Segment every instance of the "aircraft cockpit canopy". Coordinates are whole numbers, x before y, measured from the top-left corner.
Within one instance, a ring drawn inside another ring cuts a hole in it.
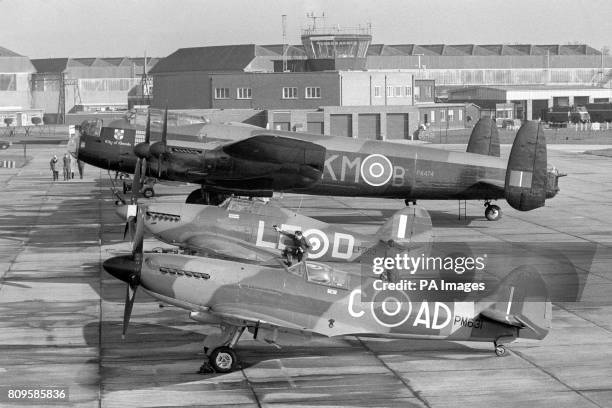
[[[278,207],[272,204],[258,199],[247,199],[235,197],[230,197],[219,206],[225,209],[229,212],[234,212],[247,213],[259,215],[278,215]]]
[[[80,131],[81,135],[83,135],[99,137],[101,132],[102,124],[102,119],[96,119],[94,120],[86,120],[81,123],[80,127]]]
[[[295,275],[302,277],[306,276],[306,280],[312,283],[337,288],[348,289],[348,274],[345,272],[331,267],[322,263],[307,261],[300,262],[287,268],[287,271]]]

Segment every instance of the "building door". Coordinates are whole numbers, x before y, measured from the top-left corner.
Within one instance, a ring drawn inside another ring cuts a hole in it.
[[[290,123],[288,122],[274,122],[273,127],[274,130],[289,131],[290,129]]]
[[[374,140],[381,139],[380,124],[380,114],[358,114],[358,138],[363,139],[369,139]]]
[[[569,97],[553,97],[553,106],[556,107],[568,107],[569,105]]]
[[[589,103],[589,97],[587,96],[575,96],[574,99],[574,105],[577,106],[587,106],[585,105]]]
[[[544,111],[545,113],[548,109],[548,101],[547,99],[543,99],[541,100],[533,100],[532,103],[532,117],[527,119],[537,120],[541,120],[544,116]]]
[[[386,118],[387,120],[386,139],[409,139],[409,119],[408,114],[402,114],[388,114]]]
[[[331,114],[330,117],[330,128],[332,136],[339,136],[352,137],[352,114]]]
[[[324,130],[323,122],[313,122],[309,121],[308,123],[307,121],[307,131],[308,133],[319,134],[323,134],[323,128]]]

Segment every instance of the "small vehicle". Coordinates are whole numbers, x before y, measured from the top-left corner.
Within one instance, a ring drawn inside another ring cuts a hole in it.
[[[140,189],[139,193],[146,198],[151,198],[155,196],[154,186],[158,180],[154,178],[147,177],[142,184]],[[123,177],[123,193],[125,194],[132,191],[132,183],[130,177]]]

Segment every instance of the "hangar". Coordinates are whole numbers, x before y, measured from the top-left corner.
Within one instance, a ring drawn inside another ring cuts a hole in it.
[[[35,69],[29,58],[0,46],[0,126],[5,126],[12,125],[23,126],[32,124],[32,118],[41,116],[40,110],[32,109],[30,102],[30,78]]]
[[[571,86],[562,87],[558,86],[531,85],[533,86],[526,86],[467,87],[448,90],[448,102],[470,102],[488,110],[495,110],[498,104],[512,104],[515,119],[542,119],[542,112],[552,107],[562,106],[585,105],[589,103],[601,103],[610,102],[612,95],[612,89],[601,87]]]
[[[79,114],[85,114],[124,111],[128,109],[128,94],[133,88],[142,86],[145,64],[144,59],[121,57],[119,58],[66,58],[32,59],[35,70],[31,75],[31,94],[33,107],[44,110],[46,123],[64,123],[67,115],[77,116],[72,122],[80,123]],[[150,67],[156,63],[158,59],[148,59],[146,65]]]

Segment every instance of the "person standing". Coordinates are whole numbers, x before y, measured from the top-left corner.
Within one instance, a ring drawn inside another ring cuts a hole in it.
[[[85,165],[83,161],[77,159],[77,165],[80,178],[81,179],[83,179],[84,171],[84,165]]]
[[[70,180],[71,176],[71,159],[69,154],[67,153],[66,152],[63,158],[63,170],[64,180]]]
[[[58,172],[57,167],[58,163],[58,159],[56,155],[55,155],[51,158],[50,163],[50,168],[52,172],[53,180],[53,181],[57,181],[58,179]]]

